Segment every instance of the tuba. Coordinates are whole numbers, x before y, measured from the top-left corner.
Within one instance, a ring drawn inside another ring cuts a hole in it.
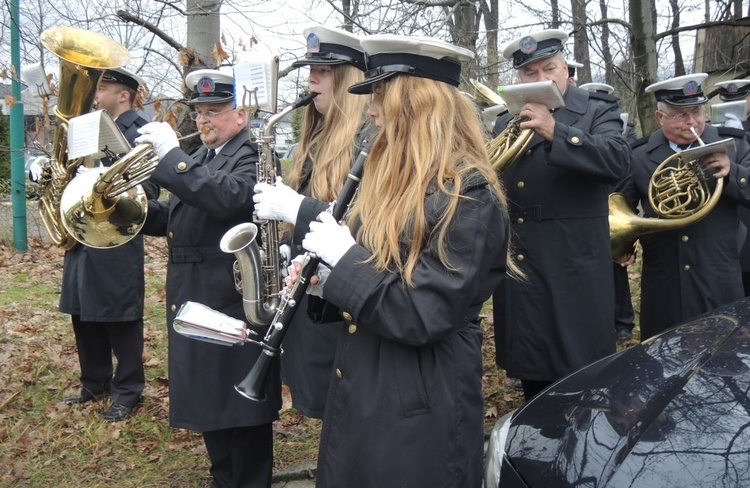
[[[147,197],[141,184],[153,173],[159,161],[151,144],[139,144],[109,167],[94,168],[74,178],[64,190],[60,202],[60,209],[63,226],[76,241],[89,247],[104,249],[120,246],[131,240],[138,234],[145,223],[148,207]]]
[[[72,248],[76,242],[72,235],[66,230],[60,209],[60,205],[63,192],[76,175],[79,166],[90,166],[90,158],[67,159],[67,124],[69,119],[88,112],[92,105],[99,80],[105,69],[125,66],[130,61],[130,54],[124,46],[101,34],[70,27],[56,27],[44,31],[41,36],[41,43],[60,59],[60,73],[58,83],[58,103],[54,110],[59,123],[53,140],[54,153],[47,164],[43,167],[40,182],[42,193],[39,203],[39,209],[44,225],[54,244],[67,250]]]
[[[701,162],[701,156],[692,156],[687,152],[675,153],[660,164],[654,172],[649,183],[649,201],[650,205],[659,218],[638,217],[631,209],[623,193],[614,192],[609,197],[609,220],[611,247],[613,258],[618,263],[625,263],[627,256],[634,253],[635,243],[639,236],[660,231],[677,229],[698,222],[711,212],[720,199],[724,184],[723,179],[718,179],[712,191],[710,183],[711,176],[706,174]],[[722,150],[734,149],[734,140],[726,139],[710,145]],[[706,146],[692,128],[700,145]],[[704,157],[709,152],[702,152]]]
[[[220,249],[227,253],[234,253],[236,258],[234,269],[236,290],[243,296],[243,309],[250,324],[256,326],[270,326],[280,302],[279,292],[283,287],[279,249],[278,221],[263,220],[254,215],[253,219],[254,223],[245,223],[237,225],[225,233],[220,242]],[[272,185],[276,183],[276,160],[274,156],[275,142],[274,126],[289,113],[310,103],[318,93],[310,93],[302,96],[283,110],[266,120],[262,134],[257,140],[260,156],[257,166],[257,181]],[[260,233],[260,243],[257,241]]]
[[[489,160],[492,166],[498,173],[503,171],[506,167],[515,162],[528,146],[534,133],[532,129],[520,129],[520,118],[516,115],[510,121],[504,130],[496,137],[490,140],[486,144],[486,149]],[[471,82],[476,91],[476,98],[482,103],[490,105],[498,105],[504,103],[501,97],[493,92],[490,88],[477,81],[472,79]]]

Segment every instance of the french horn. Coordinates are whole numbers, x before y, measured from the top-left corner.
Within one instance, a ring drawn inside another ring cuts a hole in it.
[[[527,148],[534,133],[532,129],[520,129],[520,118],[516,115],[510,121],[502,132],[494,138],[487,141],[486,146],[486,151],[490,162],[492,166],[498,173],[502,172],[505,168],[514,163],[518,158]],[[501,97],[494,92],[488,87],[473,79],[470,80],[476,91],[476,97],[479,102],[488,105],[498,105],[504,103]]]
[[[617,191],[609,196],[609,219],[611,247],[613,259],[619,263],[624,263],[634,252],[635,244],[640,236],[656,232],[681,228],[695,223],[706,217],[713,209],[720,199],[724,184],[723,178],[717,179],[715,186],[712,190],[710,182],[713,178],[704,170],[700,157],[688,157],[683,152],[674,154],[665,160],[656,168],[649,182],[649,204],[659,218],[650,218],[637,216],[630,207],[625,196]],[[733,149],[734,142],[731,138],[713,144],[725,150]],[[706,146],[694,129],[691,128],[701,146]]]

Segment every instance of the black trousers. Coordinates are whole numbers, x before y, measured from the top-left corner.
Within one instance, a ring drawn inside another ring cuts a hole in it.
[[[220,488],[267,488],[271,486],[273,463],[273,440],[272,423],[257,426],[239,427],[203,432],[204,441],[211,463],[210,471],[213,478],[213,487]]]
[[[114,403],[132,407],[138,402],[145,385],[145,377],[143,363],[143,319],[124,322],[91,322],[81,321],[79,315],[73,315],[72,320],[76,341],[81,372],[80,380],[83,387],[95,395],[104,392],[110,392]],[[112,354],[117,358],[117,366],[113,369]]]
[[[634,310],[632,304],[627,268],[621,266],[617,263],[613,262],[615,301],[615,310],[614,325],[615,329],[626,328],[632,331],[634,327]]]

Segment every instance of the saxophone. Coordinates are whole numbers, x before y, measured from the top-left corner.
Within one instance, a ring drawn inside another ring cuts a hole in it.
[[[279,292],[283,287],[279,249],[278,221],[272,220],[262,220],[254,212],[253,223],[239,224],[225,233],[220,242],[220,249],[227,253],[234,253],[236,258],[234,265],[235,287],[243,298],[243,309],[250,325],[266,327],[271,324],[280,301]],[[280,112],[270,117],[265,123],[262,133],[257,142],[260,155],[257,165],[257,183],[264,182],[273,186],[276,182],[275,134],[274,126],[289,113],[310,103],[318,93],[311,93],[304,95]]]

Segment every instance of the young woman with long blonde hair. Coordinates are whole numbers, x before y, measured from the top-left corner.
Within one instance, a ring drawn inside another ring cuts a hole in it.
[[[309,50],[304,58],[294,63],[296,67],[309,66],[309,90],[318,94],[305,110],[299,142],[293,157],[293,163],[287,186],[282,183],[272,186],[261,184],[256,186],[256,211],[260,217],[284,221],[294,225],[292,243],[299,244],[308,230],[308,224],[335,199],[346,178],[359,143],[366,133],[363,124],[367,99],[348,93],[348,87],[364,79],[365,59],[358,37],[348,32],[322,26],[315,26],[304,31]],[[322,419],[338,337],[338,328],[312,323],[305,313],[298,313],[294,317],[284,338],[284,353],[281,359],[282,380],[290,388],[293,405],[298,411],[309,417]],[[316,300],[307,296],[298,306],[302,309],[307,308],[307,300]],[[292,254],[300,254],[300,249]]]
[[[332,269],[321,289],[327,309],[334,308],[344,317],[324,419],[318,462],[317,481],[318,487],[479,487],[482,483],[483,444],[482,335],[479,313],[506,271],[508,217],[500,184],[487,159],[478,112],[471,101],[458,91],[461,63],[474,57],[472,52],[435,39],[380,35],[362,38],[362,45],[369,57],[367,80],[350,88],[353,93],[374,93],[367,113],[379,129],[366,163],[359,190],[343,226],[326,213],[320,215],[303,241],[304,248],[315,253]]]

